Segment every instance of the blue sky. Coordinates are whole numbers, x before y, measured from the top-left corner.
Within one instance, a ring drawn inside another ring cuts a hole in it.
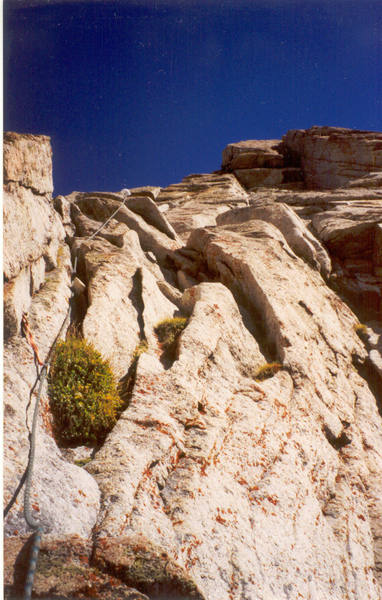
[[[4,130],[51,135],[53,151],[55,194],[67,194],[74,190],[114,190],[141,185],[166,185],[177,182],[190,173],[214,171],[220,167],[222,150],[228,143],[246,139],[278,138],[291,129],[323,124],[382,131],[382,2],[378,0],[149,0],[70,1],[4,0]]]

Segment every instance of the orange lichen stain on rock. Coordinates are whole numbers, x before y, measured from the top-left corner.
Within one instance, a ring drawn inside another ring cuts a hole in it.
[[[273,496],[269,496],[268,495],[267,500],[270,502],[274,505],[277,505],[278,503],[278,499]]]
[[[259,490],[259,487],[256,485],[253,486],[248,489],[249,493],[250,492]]]
[[[286,405],[281,402],[277,399],[275,399],[274,402],[277,411],[279,414],[279,409],[283,408],[283,411],[281,415],[281,418],[285,419],[288,414],[288,410]]]
[[[221,524],[225,525],[227,524],[227,520],[223,518],[219,513],[216,517],[216,521],[220,523]]]
[[[247,479],[246,481],[243,477],[241,477],[238,479],[237,480],[240,485],[248,485]]]

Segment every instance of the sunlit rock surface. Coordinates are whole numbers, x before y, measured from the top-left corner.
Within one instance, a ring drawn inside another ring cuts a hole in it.
[[[32,348],[23,334],[21,320],[24,311],[40,355],[44,360],[67,314],[70,293],[70,270],[78,257],[70,321],[111,362],[126,408],[100,448],[60,448],[54,438],[46,386],[42,395],[32,493],[32,510],[45,529],[33,588],[39,597],[123,599],[284,600],[298,599],[382,600],[382,316],[382,198],[378,175],[381,134],[318,127],[288,132],[282,140],[252,140],[230,144],[224,149],[222,171],[189,176],[165,189],[149,185],[131,191],[76,193],[51,200],[48,183],[51,172],[49,140],[43,136],[6,135],[7,199],[5,235],[5,304],[4,479],[5,505],[11,500],[27,465],[31,416],[30,391],[37,377]],[[23,517],[23,491],[5,519],[5,598],[19,598],[27,567],[28,529]],[[181,317],[187,321],[171,351],[160,344],[155,331],[159,320]],[[17,228],[29,219],[34,227]]]
[[[358,185],[362,188],[365,182],[367,187],[378,187],[382,184],[378,174],[382,169],[382,134],[377,132],[353,130],[339,127],[313,127],[307,130],[291,130],[283,137],[283,141],[288,151],[300,157],[306,183],[308,187],[329,188],[334,188],[349,184]]]

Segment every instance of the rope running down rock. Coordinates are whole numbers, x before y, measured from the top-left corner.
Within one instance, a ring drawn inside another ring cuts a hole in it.
[[[34,578],[43,530],[42,524],[35,520],[31,512],[30,505],[30,497],[35,456],[36,440],[36,435],[39,403],[44,382],[46,378],[50,361],[55,347],[58,341],[70,315],[72,300],[74,295],[73,282],[76,276],[78,257],[76,254],[71,275],[71,281],[72,283],[68,309],[64,320],[44,362],[41,361],[37,346],[34,341],[29,326],[26,315],[23,315],[23,328],[28,342],[31,346],[33,350],[36,362],[41,365],[41,369],[38,373],[35,385],[39,380],[39,384],[33,416],[32,427],[30,438],[30,449],[26,474],[26,479],[24,501],[24,515],[28,526],[35,530],[31,551],[29,566],[24,589],[24,600],[30,600],[32,592]],[[105,227],[124,205],[126,201],[131,194],[129,190],[125,189],[123,193],[124,198],[120,205],[104,223],[90,236],[84,241],[90,241]]]

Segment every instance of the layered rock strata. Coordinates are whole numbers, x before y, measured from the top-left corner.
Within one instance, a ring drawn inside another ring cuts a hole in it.
[[[357,187],[377,187],[381,186],[382,158],[382,134],[377,132],[352,130],[338,127],[313,127],[307,130],[291,130],[283,138],[283,142],[288,152],[294,156],[300,157],[305,183],[308,187],[319,188],[335,188],[350,184]]]
[[[249,140],[227,145],[223,152],[222,169],[229,172],[233,172],[241,184],[248,189],[265,186],[277,186],[288,187],[290,183],[296,188],[303,179],[303,173],[300,167],[300,161],[297,153],[291,153],[281,140]]]
[[[22,311],[29,309],[29,325],[44,359],[66,315],[70,293],[70,269],[77,256],[77,268],[70,322],[111,362],[127,407],[100,448],[60,448],[52,434],[49,401],[44,389],[38,433],[38,452],[32,491],[34,515],[43,523],[44,533],[34,588],[39,597],[132,599],[277,600],[296,598],[371,600],[382,599],[382,455],[381,198],[379,187],[345,187],[328,190],[304,190],[281,179],[267,187],[262,179],[246,181],[239,171],[300,169],[308,182],[310,147],[315,157],[314,140],[335,135],[329,128],[314,128],[298,135],[291,131],[282,140],[251,141],[228,145],[223,154],[223,171],[190,176],[162,190],[151,185],[130,191],[79,193],[53,200],[44,183],[38,189],[38,174],[51,170],[49,141],[44,137],[8,135],[6,188],[10,199],[5,230],[7,285],[25,290],[23,303],[17,305],[19,293],[6,293],[5,397],[5,503],[9,501],[25,470],[29,447],[26,417],[36,374],[32,351],[21,331]],[[20,495],[6,518],[5,574],[6,598],[18,598],[27,563],[27,531]],[[158,341],[154,327],[163,319],[180,316],[188,320],[170,356]],[[15,222],[44,215],[39,231],[22,229],[24,252],[18,254]],[[376,153],[378,134],[361,132],[367,148]],[[341,141],[355,145],[361,133],[340,130]],[[338,174],[339,163],[348,159],[337,154],[324,170]],[[30,284],[40,263],[39,287]],[[15,201],[26,189],[30,203]],[[119,208],[103,230],[95,232]],[[136,354],[143,341],[147,351]],[[357,176],[367,161],[360,160]]]

